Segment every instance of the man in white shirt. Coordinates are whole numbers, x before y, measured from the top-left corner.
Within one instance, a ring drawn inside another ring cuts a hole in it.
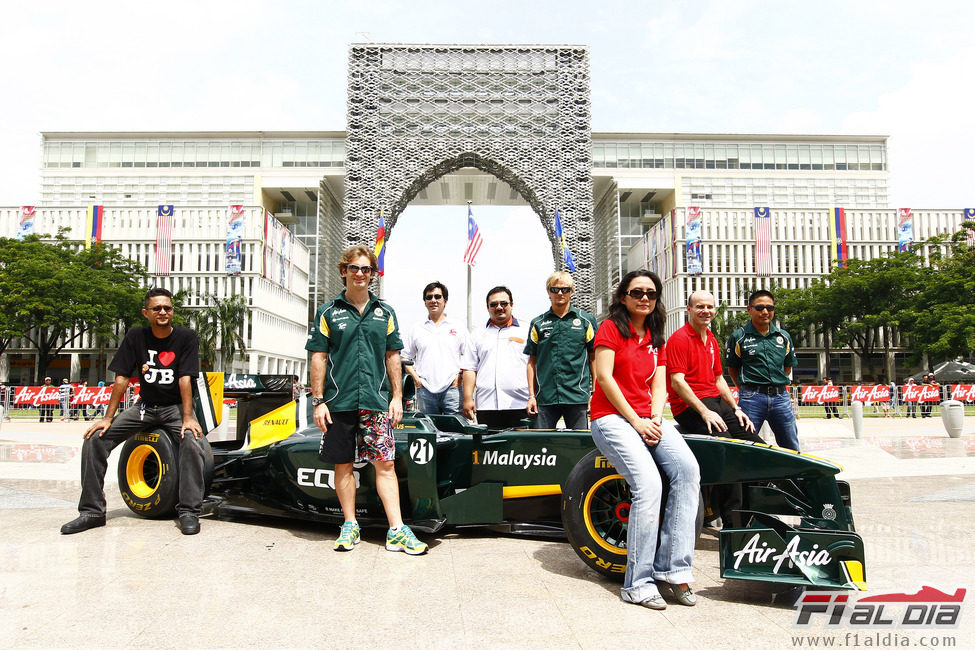
[[[406,372],[412,376],[416,384],[417,407],[420,412],[428,414],[461,414],[460,388],[461,368],[460,360],[470,344],[470,339],[465,327],[447,316],[444,311],[448,300],[448,290],[442,283],[435,281],[427,285],[423,291],[424,304],[428,312],[428,320],[415,325],[410,332],[402,356],[413,361],[413,366],[406,365]]]
[[[486,300],[490,319],[483,329],[475,330],[472,336],[472,343],[462,361],[463,375],[463,412],[467,418],[496,429],[517,427],[526,416],[526,408],[529,396],[527,381],[527,367],[528,357],[523,352],[527,337],[527,327],[521,324],[512,316],[513,300],[510,290],[502,285],[489,290]]]

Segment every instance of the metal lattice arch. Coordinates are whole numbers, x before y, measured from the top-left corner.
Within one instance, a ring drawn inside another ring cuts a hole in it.
[[[576,263],[576,300],[584,309],[593,310],[593,201],[588,48],[580,46],[508,46],[352,44],[349,57],[344,214],[340,240],[326,252],[332,269],[341,248],[352,243],[373,243],[381,209],[384,215],[388,238],[392,239],[398,217],[416,195],[440,177],[470,166],[493,175],[514,188],[537,214],[548,235],[556,268],[562,268],[560,250],[555,238],[554,221],[557,208]]]

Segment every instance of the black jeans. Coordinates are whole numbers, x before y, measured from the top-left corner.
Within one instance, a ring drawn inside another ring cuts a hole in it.
[[[710,485],[708,504],[713,513],[720,516],[723,528],[741,528],[745,523],[739,511],[743,505],[743,489],[741,483]],[[765,443],[757,433],[747,433],[739,422],[734,410],[718,396],[701,400],[706,407],[720,415],[728,427],[728,432],[719,432],[713,429],[711,435]],[[681,434],[692,434],[709,435],[707,426],[698,412],[689,407],[674,418],[680,426]]]
[[[79,513],[84,516],[104,516],[106,511],[106,500],[104,492],[104,480],[109,456],[114,448],[139,432],[162,428],[178,447],[179,495],[177,514],[199,514],[202,504],[204,485],[204,453],[200,440],[189,434],[181,438],[182,413],[179,405],[146,407],[144,413],[137,407],[127,409],[115,417],[111,425],[101,436],[95,435],[83,442],[81,468],[82,493],[79,502]]]
[[[521,420],[529,417],[525,409],[519,409],[493,410],[478,410],[476,414],[478,423],[486,425],[492,429],[502,429],[517,428],[523,426]]]
[[[560,417],[564,419],[566,428],[570,430],[588,430],[589,426],[587,416],[588,404],[555,404],[553,405],[538,405],[538,414],[531,428],[538,429],[554,429]]]

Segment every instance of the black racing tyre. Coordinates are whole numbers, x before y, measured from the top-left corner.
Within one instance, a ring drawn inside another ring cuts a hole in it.
[[[120,492],[127,506],[135,513],[148,518],[165,518],[174,516],[179,497],[178,462],[178,444],[161,429],[137,433],[124,443],[118,465],[118,480]],[[213,453],[208,440],[204,437],[200,440],[204,451],[204,490],[207,491],[212,480],[214,471]]]
[[[598,450],[593,450],[577,463],[566,480],[562,496],[562,519],[569,543],[582,560],[595,571],[621,580],[626,570],[626,542],[630,500],[630,490],[625,480]]]
[[[626,567],[626,551],[627,530],[631,498],[629,486],[626,481],[597,449],[592,451],[580,460],[570,473],[565,483],[562,498],[562,519],[568,540],[573,549],[586,564],[599,573],[622,580]],[[695,542],[702,531],[704,513],[703,500],[699,498],[699,506],[696,515]],[[666,504],[666,492],[662,497],[662,504]]]

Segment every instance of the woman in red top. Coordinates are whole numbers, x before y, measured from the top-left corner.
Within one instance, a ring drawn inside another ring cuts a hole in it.
[[[596,382],[591,404],[591,432],[596,445],[628,482],[632,497],[627,530],[627,567],[621,595],[623,600],[654,609],[664,609],[666,605],[658,590],[656,581],[667,583],[679,603],[690,606],[697,602],[689,583],[693,582],[692,565],[696,518],[698,509],[700,474],[697,462],[684,440],[670,422],[664,422],[662,415],[667,396],[663,329],[666,311],[658,298],[663,286],[658,276],[644,269],[626,273],[617,289],[607,319],[601,324],[594,340],[595,354],[594,366]],[[661,472],[668,478],[669,492],[662,523],[659,518],[662,487]]]

